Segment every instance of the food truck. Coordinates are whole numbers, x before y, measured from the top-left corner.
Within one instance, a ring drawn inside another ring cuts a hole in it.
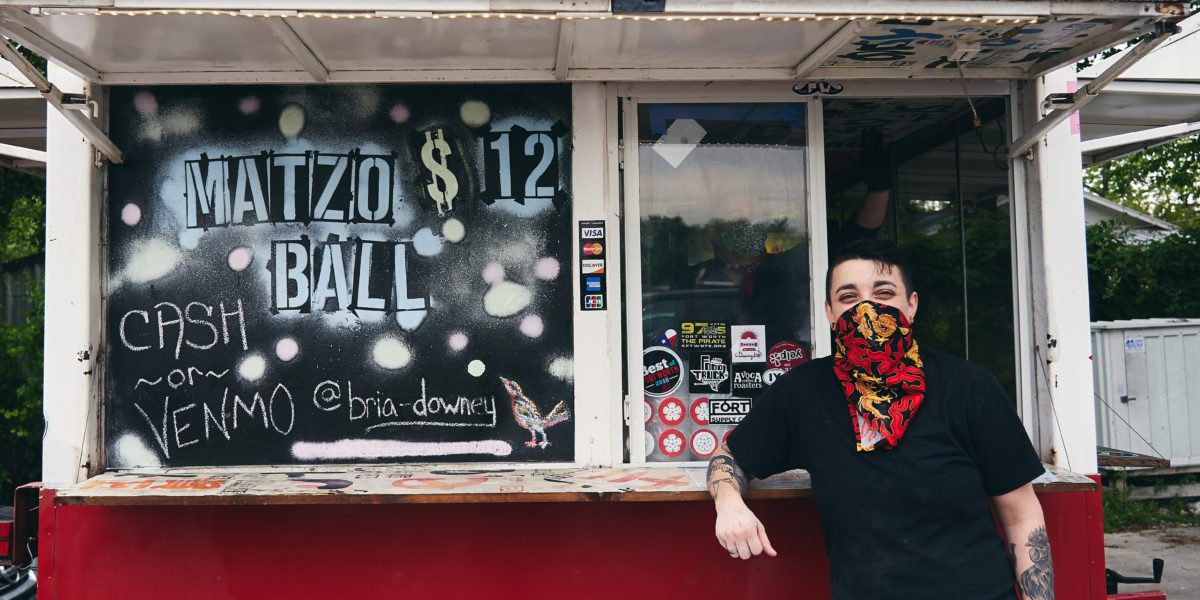
[[[44,468],[34,526],[13,547],[38,549],[40,592],[44,598],[387,597],[605,598],[704,595],[763,598],[828,596],[828,564],[807,474],[799,470],[754,483],[748,501],[770,532],[779,557],[734,562],[714,540],[705,462],[775,377],[829,349],[822,283],[832,244],[869,219],[863,171],[883,172],[889,190],[878,233],[919,259],[913,275],[921,300],[918,339],[989,367],[1008,393],[1047,469],[1034,485],[1046,515],[1059,599],[1108,599],[1117,581],[1106,581],[1095,429],[1078,125],[1071,116],[1110,81],[1171,35],[1187,11],[1183,3],[1114,1],[354,0],[0,0],[0,33],[50,61],[46,77],[5,44],[0,49],[49,102],[46,146],[47,210]],[[1089,55],[1130,42],[1119,61],[1078,90],[1072,66]],[[879,136],[886,150],[868,162],[862,140]]]

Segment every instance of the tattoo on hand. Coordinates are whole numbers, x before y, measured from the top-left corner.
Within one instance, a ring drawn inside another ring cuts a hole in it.
[[[1051,555],[1047,532],[1043,525],[1031,531],[1025,545],[1029,548],[1030,557],[1033,563],[1030,567],[1020,574],[1020,588],[1025,598],[1029,600],[1052,600],[1054,595],[1054,580]],[[1013,549],[1015,557],[1015,546],[1009,545]]]
[[[730,485],[740,495],[747,487],[747,477],[731,456],[719,455],[711,459],[708,469],[707,478],[710,493],[715,499],[719,484],[725,483]],[[728,447],[723,444],[722,449],[728,452]]]

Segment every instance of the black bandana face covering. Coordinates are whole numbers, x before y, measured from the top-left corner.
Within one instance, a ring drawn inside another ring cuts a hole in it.
[[[877,448],[895,449],[920,405],[925,395],[925,374],[909,321],[898,308],[870,301],[863,301],[848,309],[835,324],[835,345],[834,370],[847,400],[859,451],[871,451]]]

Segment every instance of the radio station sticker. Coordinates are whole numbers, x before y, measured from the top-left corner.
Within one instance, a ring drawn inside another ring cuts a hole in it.
[[[689,369],[690,373],[689,386],[690,393],[697,394],[709,393],[714,394],[730,394],[730,365],[728,352],[693,352],[690,354]]]
[[[658,440],[658,448],[661,453],[668,457],[673,458],[680,456],[685,449],[686,440],[683,434],[679,431],[675,429],[667,429],[660,434]]]
[[[692,402],[690,412],[692,419],[697,425],[709,425],[709,410],[708,405],[709,399],[706,397],[700,397]]]
[[[693,453],[698,456],[706,458],[715,452],[718,444],[716,435],[707,429],[700,429],[692,434],[690,446]]]
[[[771,347],[767,357],[767,361],[769,369],[782,369],[784,372],[809,361],[809,357],[808,353],[803,346],[796,342],[788,340],[777,342],[773,347]]]
[[[729,346],[729,327],[727,323],[719,322],[683,322],[680,327],[679,338],[679,348],[683,349],[706,350],[727,350]]]
[[[683,381],[682,360],[671,348],[656,346],[647,348],[643,352],[644,367],[643,372],[644,390],[647,395],[654,397],[665,397],[676,391]]]
[[[663,423],[669,426],[676,426],[682,423],[687,413],[686,409],[682,401],[672,396],[660,404],[658,413],[660,418]]]
[[[732,394],[741,395],[757,396],[766,388],[761,364],[749,363],[735,363],[732,367]]]
[[[605,259],[585,259],[581,261],[581,272],[585,275],[600,275],[605,274]]]
[[[732,363],[758,363],[765,362],[767,357],[765,325],[735,325],[730,328]]]
[[[750,411],[753,399],[747,398],[728,398],[718,399],[714,398],[709,400],[709,420],[711,424],[736,424],[741,422]]]

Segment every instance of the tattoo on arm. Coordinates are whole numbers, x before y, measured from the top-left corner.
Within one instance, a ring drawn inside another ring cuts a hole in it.
[[[1025,599],[1030,600],[1052,600],[1054,595],[1054,579],[1051,555],[1047,532],[1045,526],[1039,526],[1031,532],[1025,544],[1029,549],[1029,553],[1033,564],[1019,575],[1019,585]],[[1015,545],[1009,545],[1014,552],[1015,560]]]
[[[707,478],[710,493],[715,500],[719,484],[729,484],[739,495],[747,489],[747,476],[730,454],[719,454],[711,459],[708,467]],[[727,445],[722,445],[722,451],[729,452]]]

